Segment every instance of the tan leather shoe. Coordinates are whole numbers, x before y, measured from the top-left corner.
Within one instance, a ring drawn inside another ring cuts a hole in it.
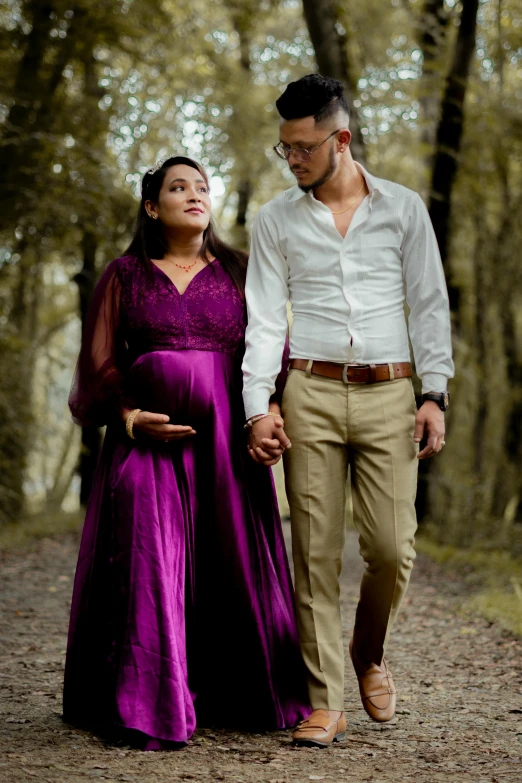
[[[292,738],[294,745],[309,747],[319,747],[324,748],[328,747],[334,742],[338,742],[345,739],[346,725],[346,719],[343,711],[339,718],[332,718],[328,710],[324,709],[318,709],[312,711],[311,715],[305,720],[298,724],[297,728],[293,731]]]
[[[380,667],[373,663],[363,669],[359,667],[354,659],[353,640],[351,640],[349,646],[350,655],[358,678],[360,694],[363,706],[369,716],[376,722],[385,722],[391,720],[395,714],[397,692],[391,674],[384,659]]]

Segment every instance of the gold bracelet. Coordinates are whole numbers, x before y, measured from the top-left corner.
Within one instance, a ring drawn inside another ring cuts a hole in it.
[[[141,412],[141,409],[137,408],[131,411],[128,416],[126,422],[126,432],[129,437],[134,440],[137,439],[133,433],[133,427],[135,419],[138,413]]]
[[[254,424],[264,418],[268,417],[268,416],[281,418],[284,427],[284,421],[283,417],[279,414],[275,412],[270,411],[265,414],[261,414],[253,416],[248,420],[244,426],[244,429],[251,429]]]

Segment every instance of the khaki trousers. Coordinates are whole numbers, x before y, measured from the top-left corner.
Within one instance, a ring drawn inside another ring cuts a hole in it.
[[[350,465],[354,521],[359,534],[360,551],[366,566],[362,581],[354,632],[354,646],[360,661],[381,663],[388,635],[407,587],[414,557],[414,535],[417,526],[414,505],[417,477],[417,445],[412,441],[416,409],[411,381],[406,378],[372,384],[349,384],[291,369],[282,400],[285,428],[293,447],[285,452],[285,479],[290,508],[297,614],[302,653],[307,669],[310,700],[313,708],[344,710],[344,657],[339,597],[339,581],[344,543],[347,474]]]

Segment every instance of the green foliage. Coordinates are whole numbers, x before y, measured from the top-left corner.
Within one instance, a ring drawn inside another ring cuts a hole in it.
[[[519,68],[522,34],[514,2],[488,3],[480,5],[476,57],[470,81],[463,152],[456,192],[453,201],[453,232],[450,269],[453,281],[461,291],[459,311],[456,318],[455,345],[458,374],[454,383],[447,451],[434,472],[431,495],[437,540],[463,545],[488,541],[520,554],[522,536],[522,450],[520,441],[522,421],[522,330],[519,316],[522,292],[522,277],[518,260],[522,231],[519,217],[522,205],[521,74]]]
[[[461,548],[437,545],[431,540],[421,536],[417,541],[417,549],[445,567],[449,573],[453,571],[466,576],[466,581],[472,588],[473,594],[467,601],[467,606],[483,615],[490,621],[497,622],[508,631],[522,637],[522,560],[513,557],[506,551]]]
[[[34,540],[80,531],[83,519],[83,515],[78,512],[58,512],[53,514],[45,513],[21,518],[17,523],[10,523],[0,528],[0,551],[4,551],[27,548]]]
[[[198,157],[211,173],[217,228],[236,242],[246,244],[248,227],[259,206],[293,181],[284,165],[270,151],[279,134],[274,102],[289,81],[315,69],[314,55],[299,0],[215,0],[121,0],[92,3],[87,0],[3,0],[0,4],[0,185],[0,523],[21,514],[25,490],[42,504],[60,501],[70,470],[68,415],[63,404],[63,427],[52,402],[62,405],[78,339],[78,293],[74,278],[85,263],[84,242],[87,233],[95,250],[95,274],[125,249],[132,228],[139,182],[146,168],[169,154],[184,152]],[[514,0],[484,0],[479,9],[477,46],[468,89],[464,140],[452,210],[451,278],[461,292],[455,343],[458,375],[454,383],[446,449],[430,474],[430,515],[437,540],[463,544],[494,539],[498,545],[519,552],[522,526],[522,276],[518,259],[522,228],[518,217],[522,205],[521,74],[522,29]],[[428,8],[441,5],[423,0],[342,0],[335,9],[347,33],[350,72],[356,75],[356,101],[370,170],[426,193],[436,118],[457,30],[460,6],[451,0],[442,4],[447,23],[423,64]],[[58,472],[62,454],[68,469]]]

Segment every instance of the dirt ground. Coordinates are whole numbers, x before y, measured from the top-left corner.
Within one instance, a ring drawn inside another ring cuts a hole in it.
[[[135,783],[171,783],[175,781],[227,781],[241,783],[307,783],[313,781],[392,783],[435,783],[439,781],[479,783],[522,783],[522,643],[462,608],[471,588],[459,574],[450,576],[426,559],[419,556],[407,600],[391,640],[388,658],[400,693],[396,720],[382,725],[372,723],[361,708],[351,665],[347,666],[346,708],[349,727],[346,741],[327,750],[291,748],[288,733],[242,734],[207,729],[198,731],[189,748],[168,753],[144,753],[124,747],[110,746],[94,736],[64,724],[61,719],[61,688],[69,604],[78,542],[75,534],[41,540],[26,551],[3,553],[0,562],[0,686],[3,692],[0,707],[0,783],[78,783],[93,780]],[[349,536],[341,585],[346,639],[348,645],[361,570],[354,534]]]

